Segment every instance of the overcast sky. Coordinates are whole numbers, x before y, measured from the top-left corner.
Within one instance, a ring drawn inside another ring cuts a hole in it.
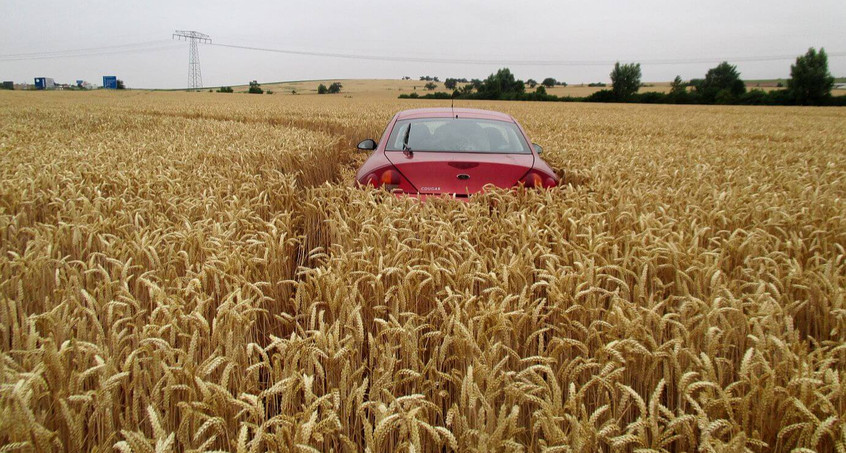
[[[98,1],[4,0],[0,20],[0,79],[32,83],[35,76],[53,77],[58,83],[83,79],[101,84],[103,75],[116,75],[133,88],[179,88],[188,85],[188,43],[169,40],[174,29],[195,30],[210,35],[214,43],[310,52],[412,59],[462,60],[466,63],[443,62],[387,61],[295,55],[201,45],[199,50],[204,86],[243,84],[254,79],[261,82],[315,79],[420,77],[425,76],[482,78],[506,65],[521,79],[553,77],[571,84],[607,80],[614,61],[642,63],[643,81],[668,81],[678,74],[685,79],[703,77],[707,69],[724,60],[737,65],[743,79],[788,78],[790,64],[810,47],[824,47],[829,54],[829,69],[836,76],[846,76],[846,55],[846,21],[846,0],[689,1],[543,1],[527,2],[492,0],[408,2],[397,0],[359,1],[251,1],[247,5],[230,1]],[[794,56],[776,61],[747,61],[771,56]],[[530,60],[544,65],[514,64]]]

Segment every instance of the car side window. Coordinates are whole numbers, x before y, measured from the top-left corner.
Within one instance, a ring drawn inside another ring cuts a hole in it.
[[[389,143],[388,150],[402,150],[403,146],[403,143],[407,128],[409,127],[410,123],[405,124],[394,128],[394,133],[392,133],[392,137]]]

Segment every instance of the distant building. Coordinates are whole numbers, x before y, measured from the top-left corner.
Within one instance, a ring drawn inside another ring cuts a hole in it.
[[[117,89],[117,77],[115,76],[103,76],[103,88],[108,89]]]
[[[2,89],[9,90],[14,90],[14,82],[12,81],[4,81],[2,84]]]
[[[34,82],[35,88],[38,90],[55,89],[56,85],[53,78],[41,77],[35,77]]]
[[[842,90],[846,90],[846,83],[835,83],[833,87],[835,89]]]

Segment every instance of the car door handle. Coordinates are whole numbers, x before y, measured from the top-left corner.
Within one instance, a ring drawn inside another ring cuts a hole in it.
[[[458,179],[463,180],[467,180],[471,177],[467,174],[458,174],[457,177]]]

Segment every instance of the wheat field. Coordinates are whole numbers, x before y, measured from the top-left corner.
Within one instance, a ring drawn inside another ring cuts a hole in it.
[[[674,452],[846,452],[846,110],[837,108],[731,107],[464,102],[462,106],[500,110],[514,115],[545,150],[544,158],[564,176],[564,185],[548,191],[492,190],[464,203],[433,199],[423,203],[353,186],[353,172],[366,157],[353,148],[358,140],[378,137],[396,110],[441,104],[379,97],[230,95],[206,93],[6,93],[0,100],[0,451],[239,452],[283,451]]]

